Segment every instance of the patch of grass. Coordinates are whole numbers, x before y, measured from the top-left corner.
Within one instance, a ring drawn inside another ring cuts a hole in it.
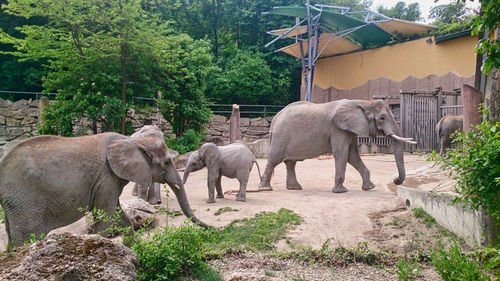
[[[273,271],[265,270],[265,275],[269,277],[277,277],[277,274]]]
[[[214,214],[214,216],[217,216],[222,214],[226,212],[237,212],[240,210],[238,209],[234,209],[230,207],[222,207],[224,208],[219,208]]]
[[[396,228],[402,227],[401,226],[399,219],[397,217],[393,217],[392,221],[387,223],[386,222],[386,226],[394,226]]]
[[[205,261],[225,253],[237,251],[241,249],[258,250],[274,249],[274,243],[284,237],[286,230],[292,226],[300,223],[301,219],[298,215],[287,209],[280,209],[277,213],[265,212],[257,214],[252,218],[236,220],[221,230],[213,228],[206,229],[186,224],[179,227],[168,226],[155,232],[149,239],[136,238],[132,248],[140,260],[140,265],[137,272],[139,281],[144,280],[176,280],[184,276],[190,276],[200,280],[221,280],[220,274],[208,266]]]
[[[303,275],[301,276],[297,276],[292,278],[292,281],[305,281],[307,280]]]
[[[421,208],[415,208],[411,210],[413,211],[412,212],[415,217],[418,218],[422,219],[426,226],[429,227],[430,227],[437,224],[434,218],[427,213]]]
[[[375,251],[369,248],[368,242],[360,242],[355,248],[349,248],[341,246],[336,248],[330,247],[330,242],[328,239],[318,250],[310,247],[304,247],[294,251],[285,253],[278,252],[273,254],[282,259],[296,259],[297,261],[311,265],[320,264],[328,267],[332,267],[338,265],[344,266],[348,264],[357,263],[364,263],[370,265],[389,265],[394,264],[395,260],[392,255],[382,252]]]
[[[156,208],[158,212],[163,213],[170,217],[175,217],[183,215],[183,213],[181,211],[177,210],[171,210],[167,207],[158,207]]]
[[[421,269],[417,260],[416,259],[412,262],[407,261],[406,259],[403,259],[398,261],[396,265],[397,267],[397,275],[399,280],[404,281],[408,281],[413,280],[421,275]]]
[[[5,214],[3,209],[0,205],[0,223],[5,223]]]
[[[444,249],[443,245],[439,241],[438,248],[431,256],[432,263],[435,267],[437,271],[444,281],[458,281],[465,280],[490,281],[491,279],[481,268],[481,266],[479,262],[471,256],[463,253],[456,242],[448,249]]]

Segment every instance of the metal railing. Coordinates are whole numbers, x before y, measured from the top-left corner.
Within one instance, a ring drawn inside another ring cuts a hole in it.
[[[286,106],[270,105],[251,105],[239,104],[240,110],[240,116],[244,117],[255,116],[259,116],[264,117],[277,114],[277,113]],[[214,114],[230,115],[232,111],[232,104],[213,104],[209,106]]]

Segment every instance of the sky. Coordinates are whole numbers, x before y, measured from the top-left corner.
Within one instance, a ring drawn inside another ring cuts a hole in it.
[[[371,7],[371,11],[376,11],[377,7],[381,5],[387,8],[392,7],[398,2],[405,2],[407,5],[413,3],[417,2],[419,4],[423,19],[424,20],[420,20],[424,22],[429,22],[428,16],[430,9],[434,6],[445,4],[454,3],[457,1],[455,0],[440,0],[434,4],[434,0],[373,0],[373,3]],[[469,0],[466,1],[467,7],[478,9],[479,5],[479,0],[476,0],[472,2]]]

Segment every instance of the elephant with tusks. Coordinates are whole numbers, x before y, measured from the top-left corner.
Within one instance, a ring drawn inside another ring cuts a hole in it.
[[[386,103],[381,100],[370,101],[360,100],[341,100],[320,104],[316,104],[302,101],[293,103],[285,107],[273,118],[270,129],[271,145],[267,163],[259,188],[263,190],[272,190],[270,182],[275,166],[282,162],[286,164],[286,189],[298,190],[303,188],[296,179],[295,166],[297,161],[301,161],[332,152],[335,156],[335,181],[332,191],[336,193],[347,192],[347,188],[343,185],[345,177],[347,163],[351,164],[360,174],[362,178],[362,190],[369,190],[375,187],[370,178],[370,173],[360,157],[357,145],[357,136],[372,136],[383,135],[392,138],[396,164],[399,174],[393,183],[400,184],[405,180],[405,170],[403,158],[404,143],[417,143],[410,139],[398,136],[399,128],[394,116]]]

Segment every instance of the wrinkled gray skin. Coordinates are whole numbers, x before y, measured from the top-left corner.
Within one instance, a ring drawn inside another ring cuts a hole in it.
[[[224,198],[221,185],[221,177],[235,178],[239,180],[240,186],[236,201],[246,201],[246,188],[251,170],[254,162],[256,163],[260,176],[260,169],[255,157],[249,149],[243,143],[235,143],[224,146],[217,146],[213,143],[205,143],[199,150],[192,153],[187,162],[183,178],[183,184],[187,181],[189,174],[205,167],[208,169],[208,177],[207,181],[208,189],[208,198],[207,203],[215,203],[214,192],[215,188],[217,191],[217,198]]]
[[[132,138],[115,133],[104,133],[91,136],[71,138],[52,136],[37,136],[21,142],[8,153],[0,163],[0,205],[4,207],[9,246],[22,245],[33,233],[37,237],[59,227],[73,223],[85,215],[85,210],[101,209],[112,215],[116,208],[120,208],[119,197],[124,187],[130,180],[145,186],[151,186],[152,182],[167,183],[173,190],[185,215],[195,222],[207,226],[195,217],[189,205],[181,179],[163,140],[156,137]],[[107,229],[110,223],[99,220],[90,227],[92,232],[97,233]],[[121,221],[122,226],[132,226],[130,219],[123,214]]]
[[[436,133],[439,137],[440,151],[440,155],[444,156],[446,148],[450,147],[452,140],[451,135],[458,130],[461,131],[463,128],[463,115],[446,115],[437,123],[436,128]]]
[[[136,183],[134,185],[132,192],[132,196],[137,196],[142,199],[146,201],[152,205],[156,205],[161,204],[161,186],[159,183],[155,182],[152,187],[148,187],[142,186]],[[146,125],[136,132],[130,136],[136,138],[141,138],[150,136],[154,136],[163,139],[164,135],[162,131],[155,125]],[[176,151],[170,150],[169,151],[173,156],[174,158],[179,155]]]
[[[274,169],[279,163],[284,162],[287,170],[286,183],[287,189],[298,190],[303,189],[296,179],[295,168],[296,162],[316,157],[328,153],[335,153],[335,183],[332,191],[336,193],[347,192],[347,188],[343,185],[345,177],[346,163],[351,164],[360,174],[362,178],[362,190],[369,190],[375,187],[370,178],[370,173],[362,161],[360,157],[357,145],[357,136],[370,136],[374,137],[379,134],[395,138],[399,132],[399,127],[390,109],[384,101],[341,100],[320,104],[316,104],[305,102],[296,102],[289,105],[279,112],[272,121],[270,130],[271,140],[271,146],[267,164],[259,188],[261,190],[272,190],[270,180]],[[403,159],[403,145],[401,141],[394,140],[393,143],[395,159],[397,164],[399,175],[393,182],[400,185],[405,179],[405,171]]]

